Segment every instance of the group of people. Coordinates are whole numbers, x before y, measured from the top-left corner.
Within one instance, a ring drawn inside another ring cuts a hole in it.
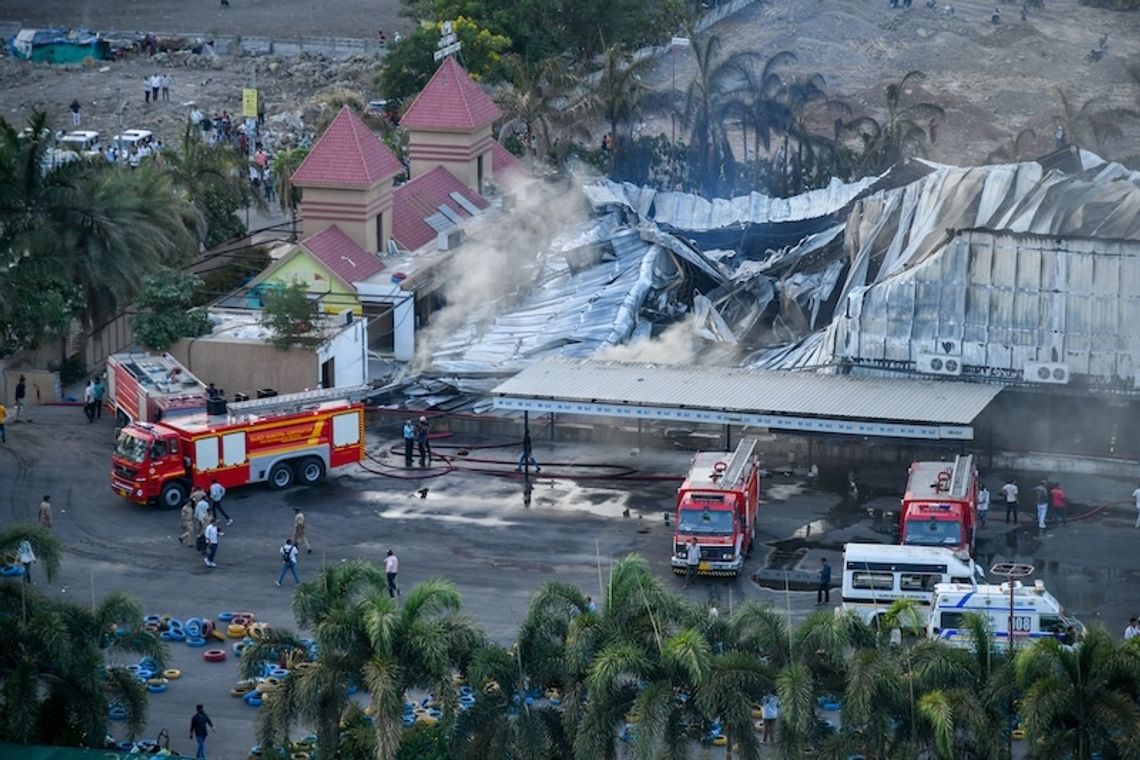
[[[144,103],[159,102],[161,96],[161,101],[169,101],[170,97],[171,79],[170,75],[166,74],[153,74],[143,78],[144,99]]]
[[[419,463],[422,468],[430,463],[432,453],[429,439],[430,431],[430,424],[425,416],[420,416],[418,421],[407,420],[403,428],[405,467],[412,467],[415,452],[418,448]]]
[[[204,554],[204,565],[212,568],[217,566],[216,559],[220,537],[225,534],[219,529],[219,515],[226,520],[226,526],[234,523],[222,505],[226,490],[217,480],[213,479],[208,490],[198,487],[193,490],[181,509],[180,520],[181,533],[178,538],[179,542],[184,544],[191,537],[195,538],[195,547]]]
[[[1067,524],[1067,497],[1059,481],[1041,480],[1033,489],[1035,509],[1039,529],[1045,529],[1050,509],[1053,510],[1055,521],[1061,524]],[[1018,514],[1020,489],[1011,477],[1000,490],[1005,502],[1005,523],[1018,523]],[[979,522],[985,526],[982,504],[983,492],[985,501],[985,512],[988,513],[989,493],[983,483],[979,492]]]
[[[106,392],[106,386],[103,375],[90,378],[84,390],[83,403],[83,409],[89,423],[101,418]]]

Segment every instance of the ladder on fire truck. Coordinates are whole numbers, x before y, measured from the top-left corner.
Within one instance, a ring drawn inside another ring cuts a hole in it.
[[[726,484],[733,485],[741,481],[748,465],[752,462],[758,445],[758,440],[754,438],[745,438],[739,442],[738,446],[729,459],[723,471],[715,473],[719,478],[719,482]],[[712,478],[716,483],[718,478]]]
[[[350,386],[311,390],[264,398],[231,403],[227,405],[226,414],[233,418],[249,415],[288,414],[314,407],[322,403],[341,400],[356,401],[368,396],[374,390],[367,384]]]
[[[966,494],[974,468],[973,463],[973,455],[957,455],[953,467],[949,472],[949,476],[945,482],[945,486],[938,489],[947,491],[950,498],[963,498]],[[944,480],[940,477],[940,481]]]

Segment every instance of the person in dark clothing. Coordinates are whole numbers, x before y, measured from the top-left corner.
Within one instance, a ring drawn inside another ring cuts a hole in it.
[[[532,454],[532,442],[529,430],[524,432],[522,451],[518,460],[516,471],[521,471],[524,466],[528,463],[534,467],[536,473],[540,472],[541,468],[539,464]]]
[[[411,420],[407,420],[403,428],[404,451],[405,459],[405,466],[410,468],[413,464],[414,449],[416,438],[416,427]]]
[[[817,605],[821,605],[830,602],[831,567],[826,558],[821,558],[821,565],[819,573],[819,584],[817,592]]]
[[[205,743],[209,730],[213,730],[214,726],[208,715],[204,711],[203,705],[197,704],[195,713],[192,717],[190,727],[190,738],[197,740],[197,751],[196,758],[206,759],[205,747]]]
[[[427,466],[431,459],[431,451],[429,439],[430,426],[426,417],[422,415],[419,419],[419,423],[416,428],[416,439],[421,467]]]

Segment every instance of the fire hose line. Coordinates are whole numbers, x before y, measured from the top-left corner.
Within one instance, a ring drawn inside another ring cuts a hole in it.
[[[1098,506],[1097,506],[1090,510],[1079,515],[1072,517],[1070,521],[1075,521],[1085,519],[1096,515],[1111,507],[1126,504],[1132,503],[1132,499],[1124,499],[1106,503]]]

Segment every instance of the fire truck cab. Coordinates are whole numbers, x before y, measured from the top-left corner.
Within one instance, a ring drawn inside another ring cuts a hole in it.
[[[112,488],[118,495],[139,503],[158,502],[162,507],[175,508],[183,504],[193,486],[208,487],[214,479],[228,489],[265,481],[274,489],[283,489],[295,483],[314,484],[323,479],[328,469],[360,461],[364,454],[364,412],[362,404],[349,399],[367,390],[367,386],[318,390],[234,403],[215,415],[204,412],[164,418],[162,422],[132,422],[121,429],[113,457]]]
[[[745,557],[751,552],[755,536],[760,484],[759,462],[756,453],[757,443],[756,439],[743,439],[731,455],[712,452],[695,454],[689,475],[679,489],[676,503],[674,547],[671,563],[674,574],[687,573],[689,541],[695,537],[700,551],[700,560],[697,573],[703,575],[736,576],[742,571]]]
[[[972,455],[956,456],[954,463],[933,461],[913,462],[910,468],[906,492],[901,502],[899,538],[900,545],[933,546],[964,550],[972,556],[976,538],[978,478]]]

